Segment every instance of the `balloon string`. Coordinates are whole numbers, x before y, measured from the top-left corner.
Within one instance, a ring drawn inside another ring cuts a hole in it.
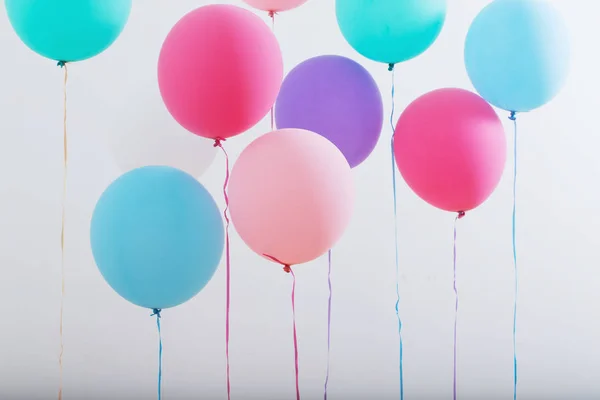
[[[230,339],[230,299],[231,279],[230,240],[229,234],[230,220],[228,215],[229,201],[227,190],[230,176],[229,159],[228,154],[222,144],[225,139],[217,138],[215,141],[214,146],[220,148],[224,155],[226,164],[226,173],[223,188],[223,194],[226,206],[223,213],[226,224],[226,276],[226,317],[225,336],[226,358],[226,378],[227,396],[228,400],[231,398],[230,373],[229,343]]]
[[[327,394],[329,378],[330,366],[330,349],[331,327],[331,316],[332,294],[331,276],[332,262],[332,253],[331,248],[328,252],[328,283],[329,295],[328,299],[327,328],[327,362],[326,375],[324,387],[324,400],[327,400]]]
[[[161,309],[154,308],[151,316],[156,316],[156,320],[159,340],[159,346],[158,369],[158,400],[160,400],[162,395],[162,357],[163,347],[162,342],[161,325],[160,321],[161,317]]]
[[[457,251],[456,247],[457,237],[457,224],[458,220],[465,216],[465,212],[461,211],[457,215],[454,222],[453,249],[453,288],[455,296],[454,330],[453,339],[453,400],[456,400],[457,396],[457,323],[458,315],[459,297],[457,287],[456,272],[457,274]]]
[[[517,171],[517,127],[516,112],[513,111],[508,118],[513,121],[514,131],[514,145],[513,188],[512,226],[512,243],[513,253],[514,275],[514,294],[513,317],[513,395],[513,399],[517,400],[517,384],[518,380],[517,367],[516,333],[517,315],[518,283],[518,273],[516,239],[516,193]]]
[[[300,400],[299,379],[299,358],[297,337],[296,320],[295,303],[295,299],[296,277],[290,264],[283,262],[275,257],[265,254],[262,255],[272,261],[282,265],[284,272],[291,274],[293,279],[292,285],[291,298],[293,321],[293,339],[294,347],[295,369],[296,400]]]
[[[396,166],[395,165],[394,135],[395,127],[394,121],[395,103],[395,76],[393,64],[390,64],[388,69],[391,73],[392,82],[391,85],[391,105],[390,124],[392,132],[392,136],[390,145],[391,149],[392,181],[393,199],[394,221],[395,255],[396,277],[396,297],[395,310],[398,323],[399,351],[399,376],[400,400],[404,399],[403,365],[403,349],[402,326],[402,322],[399,311],[400,296],[399,283],[399,260],[398,237],[397,208]]]
[[[270,125],[271,131],[275,130],[274,111],[274,106],[272,106],[270,110]],[[277,13],[273,11],[269,11],[268,15],[271,18],[272,24],[271,23],[272,32],[275,33],[275,16]]]
[[[291,266],[288,266],[288,269],[291,274],[293,279],[292,286],[291,299],[293,319],[293,338],[294,346],[295,368],[295,375],[296,395],[296,399],[300,400],[299,379],[299,371],[298,348],[296,322],[295,299],[296,278]]]
[[[66,192],[67,183],[68,161],[67,120],[67,94],[68,70],[66,62],[60,61],[57,65],[64,69],[63,96],[63,184],[61,220],[61,237],[60,241],[61,247],[61,294],[60,305],[59,328],[60,341],[59,364],[59,381],[58,400],[62,400],[63,384],[63,355],[64,351],[63,336],[63,316],[64,306],[65,284],[65,251],[64,247],[65,227]]]

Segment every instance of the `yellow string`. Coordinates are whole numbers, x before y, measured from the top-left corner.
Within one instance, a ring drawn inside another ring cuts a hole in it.
[[[64,237],[65,229],[65,210],[66,196],[67,174],[67,162],[68,158],[67,145],[67,91],[68,73],[67,64],[63,63],[64,73],[63,98],[63,152],[64,156],[63,161],[63,188],[62,207],[61,230],[61,289],[60,312],[60,342],[59,365],[59,383],[58,400],[62,400],[63,382],[63,354],[64,350],[63,341],[63,311],[64,305],[65,283],[64,273],[65,267]]]

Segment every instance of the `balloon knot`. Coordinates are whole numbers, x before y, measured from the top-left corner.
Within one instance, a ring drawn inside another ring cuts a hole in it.
[[[513,121],[516,121],[516,113],[515,111],[511,111],[510,114],[509,119]]]
[[[156,308],[155,308],[151,311],[154,312],[150,315],[153,316],[157,316],[157,318],[161,318],[161,311],[163,310]]]
[[[274,18],[275,15],[277,15],[277,12],[273,11],[269,11],[268,14],[268,15],[270,18]]]
[[[58,61],[57,63],[57,67],[58,66],[62,68],[66,65],[67,62],[65,61]]]
[[[388,66],[388,71],[394,71],[395,64],[393,63],[389,63]]]
[[[222,146],[222,142],[223,142],[227,139],[225,139],[218,137],[216,137],[214,142],[213,147],[220,147]]]
[[[466,214],[465,211],[459,211],[457,217],[459,219],[463,218]]]
[[[289,265],[284,265],[283,267],[283,271],[287,273],[290,273],[291,271],[291,266]]]

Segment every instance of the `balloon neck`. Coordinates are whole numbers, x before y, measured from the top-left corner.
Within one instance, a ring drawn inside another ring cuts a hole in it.
[[[214,142],[213,147],[222,147],[222,141],[223,143],[226,139],[218,137],[216,137]]]
[[[388,66],[388,71],[394,71],[395,64],[393,63],[389,63]]]
[[[291,273],[292,272],[291,268],[291,264],[288,264],[283,262],[272,256],[265,254],[263,254],[263,256],[274,262],[275,262],[283,266],[283,271],[287,273]]]
[[[516,121],[516,111],[511,111],[510,114],[509,119],[513,121]]]
[[[161,318],[161,314],[162,310],[158,308],[155,308],[151,311],[154,312],[150,315],[152,316],[156,316],[157,318]]]
[[[57,63],[57,67],[58,66],[62,68],[67,64],[67,61],[58,61]]]
[[[278,13],[274,11],[270,11],[269,10],[268,15],[270,18],[274,18],[274,16]]]
[[[465,211],[459,211],[457,215],[457,219],[461,219],[466,215]]]

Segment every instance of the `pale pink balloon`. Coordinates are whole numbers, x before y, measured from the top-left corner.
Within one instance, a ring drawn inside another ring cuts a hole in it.
[[[394,144],[396,163],[405,181],[416,194],[431,205],[446,211],[464,212],[475,208],[484,202],[492,193],[501,179],[506,159],[506,139],[502,123],[490,105],[478,95],[465,90],[454,88],[446,88],[433,91],[420,97],[410,104],[402,114],[395,129]]]
[[[354,204],[354,185],[350,167],[346,159],[336,146],[322,136],[309,131],[298,129],[283,129],[265,134],[252,142],[241,154],[233,168],[228,191],[232,221],[239,235],[253,251],[269,259],[275,259],[284,264],[295,265],[313,260],[325,253],[340,239],[350,220]]]
[[[273,12],[278,12],[290,10],[294,8],[298,7],[305,3],[308,0],[243,0],[248,4],[253,7],[264,11]]]
[[[158,62],[158,81],[163,101],[171,114],[184,128],[198,135],[214,139],[225,139],[246,131],[262,119],[272,107],[280,88],[283,77],[283,63],[278,41],[266,23],[250,11],[232,5],[207,5],[190,12],[173,27],[163,43]]]

